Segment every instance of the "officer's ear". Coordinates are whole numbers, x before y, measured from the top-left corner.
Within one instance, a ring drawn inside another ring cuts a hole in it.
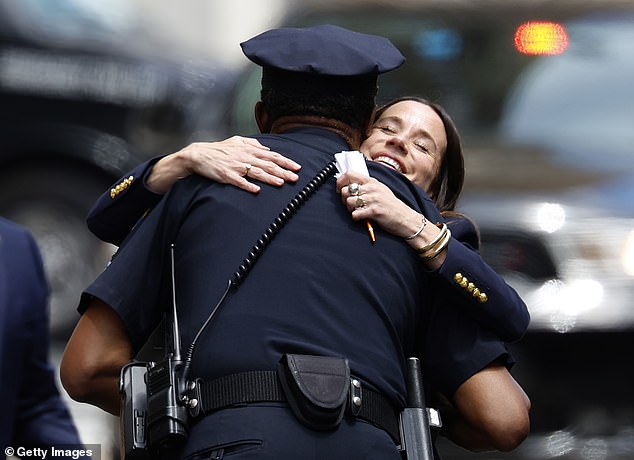
[[[263,102],[262,101],[258,101],[255,106],[255,118],[258,128],[261,133],[270,133],[271,129],[270,117]]]

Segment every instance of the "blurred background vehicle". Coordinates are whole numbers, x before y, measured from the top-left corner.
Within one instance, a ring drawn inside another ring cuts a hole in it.
[[[219,99],[225,96],[232,83],[232,70],[208,59],[196,61],[182,49],[168,49],[149,31],[140,27],[138,10],[126,1],[93,2],[78,0],[1,0],[0,5],[0,214],[30,228],[42,252],[51,292],[50,312],[52,360],[57,363],[67,339],[78,318],[76,307],[80,293],[104,267],[115,247],[98,242],[86,229],[85,218],[91,205],[121,174],[148,157],[173,151],[194,140],[223,137]],[[115,419],[93,407],[72,403],[72,409],[83,441],[102,445],[104,460],[116,454]]]
[[[469,453],[441,440],[443,458],[621,460],[634,458],[634,369],[630,355],[634,348],[634,91],[634,6],[629,2],[405,2],[351,1],[332,3],[309,2],[282,21],[286,26],[333,23],[360,31],[389,36],[408,58],[403,68],[383,76],[379,92],[381,101],[404,95],[422,95],[441,103],[453,116],[464,138],[467,178],[459,210],[475,218],[482,232],[483,256],[526,300],[533,319],[526,338],[510,347],[518,362],[512,371],[532,399],[532,433],[525,443],[512,453]],[[233,131],[253,132],[252,106],[257,97],[259,72],[247,71],[233,105]]]
[[[148,157],[175,150],[196,138],[215,138],[219,136],[220,100],[230,86],[231,72],[208,61],[204,64],[167,57],[140,36],[134,25],[133,10],[126,10],[124,1],[119,9],[91,8],[89,2],[54,0],[46,2],[26,0],[19,2],[4,1],[0,3],[0,148],[0,214],[23,224],[33,231],[42,247],[53,293],[51,321],[53,335],[63,337],[75,323],[63,311],[77,302],[77,295],[102,267],[111,248],[102,249],[86,230],[85,217],[94,200],[124,172]]]

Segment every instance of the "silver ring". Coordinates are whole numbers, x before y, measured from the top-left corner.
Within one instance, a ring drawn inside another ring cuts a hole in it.
[[[367,203],[366,202],[362,197],[358,196],[357,197],[355,204],[357,208],[366,206]]]
[[[356,183],[350,183],[348,187],[349,188],[349,192],[351,196],[358,196],[360,193],[360,184]]]
[[[249,163],[247,163],[243,166],[245,166],[245,172],[243,176],[248,176],[249,172],[252,167],[253,166]]]

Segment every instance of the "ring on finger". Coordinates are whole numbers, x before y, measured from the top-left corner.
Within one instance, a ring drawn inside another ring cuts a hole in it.
[[[350,184],[349,183],[348,189],[349,187],[349,192],[351,196],[358,196],[360,193],[360,184],[354,182]]]
[[[367,203],[366,202],[362,197],[358,196],[357,197],[355,204],[357,208],[366,206]]]
[[[245,171],[243,175],[244,177],[248,176],[249,172],[252,167],[253,166],[249,163],[247,163],[243,166],[245,167]]]

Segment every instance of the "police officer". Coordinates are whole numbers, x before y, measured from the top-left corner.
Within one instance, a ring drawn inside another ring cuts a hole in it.
[[[452,308],[439,308],[433,284],[412,249],[399,238],[381,232],[373,245],[363,224],[351,221],[336,192],[334,177],[320,173],[337,152],[357,149],[374,110],[378,75],[402,65],[403,56],[385,39],[328,25],[302,29],[275,29],[241,44],[247,57],[263,68],[261,101],[255,107],[261,143],[303,165],[298,182],[279,189],[264,186],[257,196],[196,176],[180,181],[128,237],[105,272],[84,292],[79,308],[83,315],[69,343],[62,364],[62,379],[71,396],[118,414],[119,407],[117,384],[121,367],[133,357],[157,325],[170,298],[169,246],[174,243],[179,321],[184,345],[197,340],[192,356],[191,378],[199,378],[208,395],[218,395],[219,402],[201,401],[202,410],[193,421],[189,438],[179,455],[183,458],[220,458],[241,453],[252,458],[399,458],[396,414],[406,401],[404,359],[411,355],[434,356],[424,371],[432,386],[451,396],[464,381],[495,360],[507,360],[505,345]],[[399,174],[369,163],[370,174],[389,186],[399,198],[435,222],[443,221],[429,197]],[[216,313],[208,327],[200,328],[215,309]],[[308,192],[295,196],[308,183]],[[324,179],[319,187],[312,178]]]
[[[25,229],[10,221],[0,218],[0,367],[2,371],[0,390],[3,400],[3,412],[0,418],[0,445],[11,455],[7,448],[13,449],[18,454],[18,448],[81,447],[79,436],[67,408],[58,391],[54,373],[48,361],[48,290],[40,254],[33,238]]]

